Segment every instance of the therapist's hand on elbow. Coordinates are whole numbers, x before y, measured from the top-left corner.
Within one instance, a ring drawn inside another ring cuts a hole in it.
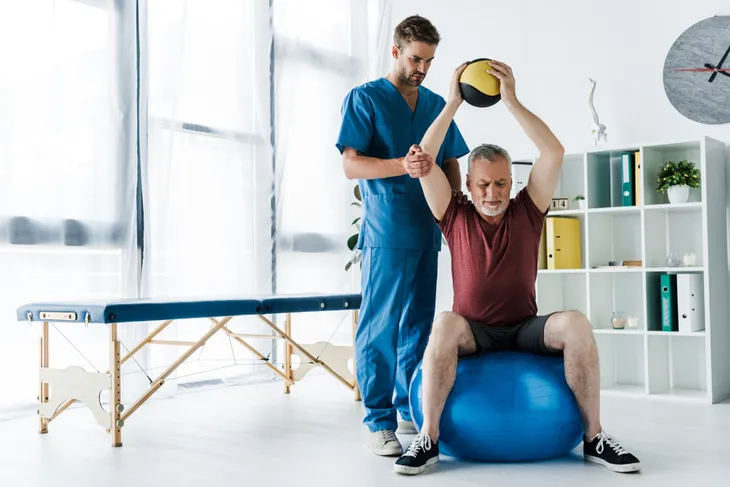
[[[420,178],[429,174],[433,164],[433,160],[431,156],[421,151],[421,149],[416,145],[412,145],[411,148],[406,156],[403,160],[403,167],[412,178]]]

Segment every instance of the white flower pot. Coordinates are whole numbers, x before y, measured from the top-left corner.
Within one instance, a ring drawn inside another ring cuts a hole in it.
[[[578,200],[578,206],[580,210],[584,210],[586,207],[586,200]]]
[[[667,191],[667,195],[670,203],[685,203],[688,201],[689,193],[689,186],[685,185],[670,186]]]

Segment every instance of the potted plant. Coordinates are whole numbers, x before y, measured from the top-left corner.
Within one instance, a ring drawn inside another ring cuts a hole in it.
[[[585,197],[582,195],[578,195],[573,198],[573,202],[577,204],[579,209],[583,210],[584,208],[585,210],[585,202],[586,204]]]
[[[362,255],[360,250],[356,248],[359,237],[361,217],[358,217],[354,219],[351,225],[355,226],[357,230],[354,234],[349,237],[347,241],[347,246],[353,253],[345,268],[347,272],[353,264],[357,264],[361,262]],[[359,185],[354,186],[354,193],[356,200],[350,204],[361,209],[362,206],[361,202],[362,200]]]
[[[697,188],[700,186],[701,176],[699,169],[693,163],[686,160],[677,162],[668,161],[660,170],[658,174],[657,191],[667,194],[670,203],[683,203],[688,201],[690,188]]]

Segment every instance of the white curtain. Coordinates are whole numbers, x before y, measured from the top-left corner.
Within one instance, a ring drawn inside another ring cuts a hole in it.
[[[110,0],[22,0],[0,2],[0,59],[4,60],[0,76],[0,290],[0,418],[35,412],[37,396],[39,327],[16,322],[16,307],[30,301],[133,297],[138,295],[137,213],[136,209],[137,167],[136,70],[135,1],[123,7]],[[99,324],[85,328],[70,324],[53,326],[50,332],[51,366],[60,368],[77,364],[90,371],[108,369],[107,327]]]
[[[359,266],[345,267],[351,256],[346,240],[358,230],[353,222],[359,213],[353,191],[358,182],[344,178],[340,154],[335,147],[341,120],[341,104],[348,91],[355,86],[385,74],[383,59],[390,47],[387,21],[391,3],[381,0],[274,0],[274,17],[276,56],[276,171],[278,195],[277,206],[277,291],[281,293],[325,292],[330,293],[360,292]],[[352,344],[352,326],[347,312],[295,316],[294,329],[295,338],[307,343],[323,340],[338,344]]]
[[[351,253],[346,244],[359,210],[351,205],[355,181],[346,181],[335,145],[344,95],[355,85],[385,74],[390,43],[389,0],[16,0],[0,5],[0,51],[6,67],[0,74],[0,260],[0,299],[0,368],[18,372],[0,375],[0,412],[35,407],[39,332],[16,322],[15,307],[28,301],[128,297],[215,297],[308,292],[358,292],[360,280],[357,266],[345,271]],[[199,384],[223,384],[273,375],[249,353],[219,332],[163,388],[169,395]],[[51,366],[83,365],[89,370],[107,370],[107,327],[53,329]],[[147,383],[181,354],[181,348],[152,346],[125,364],[125,402],[133,400]],[[294,336],[304,343],[319,340],[350,344],[353,333],[346,313],[316,313],[294,321]],[[190,320],[168,328],[160,338],[197,340],[212,324],[204,320]],[[122,326],[123,347],[130,350],[156,322]],[[270,330],[253,317],[233,320],[233,331],[263,333]],[[281,363],[273,340],[261,339],[253,341],[275,364]]]

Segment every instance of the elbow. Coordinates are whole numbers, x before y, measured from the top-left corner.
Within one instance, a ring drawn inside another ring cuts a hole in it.
[[[345,158],[344,160],[343,158],[343,170],[346,177],[349,180],[357,179],[357,177],[354,170],[352,162],[349,158]]]
[[[565,149],[562,144],[558,141],[555,142],[548,147],[543,150],[543,155],[548,155],[554,158],[558,158],[562,159],[565,153]]]

